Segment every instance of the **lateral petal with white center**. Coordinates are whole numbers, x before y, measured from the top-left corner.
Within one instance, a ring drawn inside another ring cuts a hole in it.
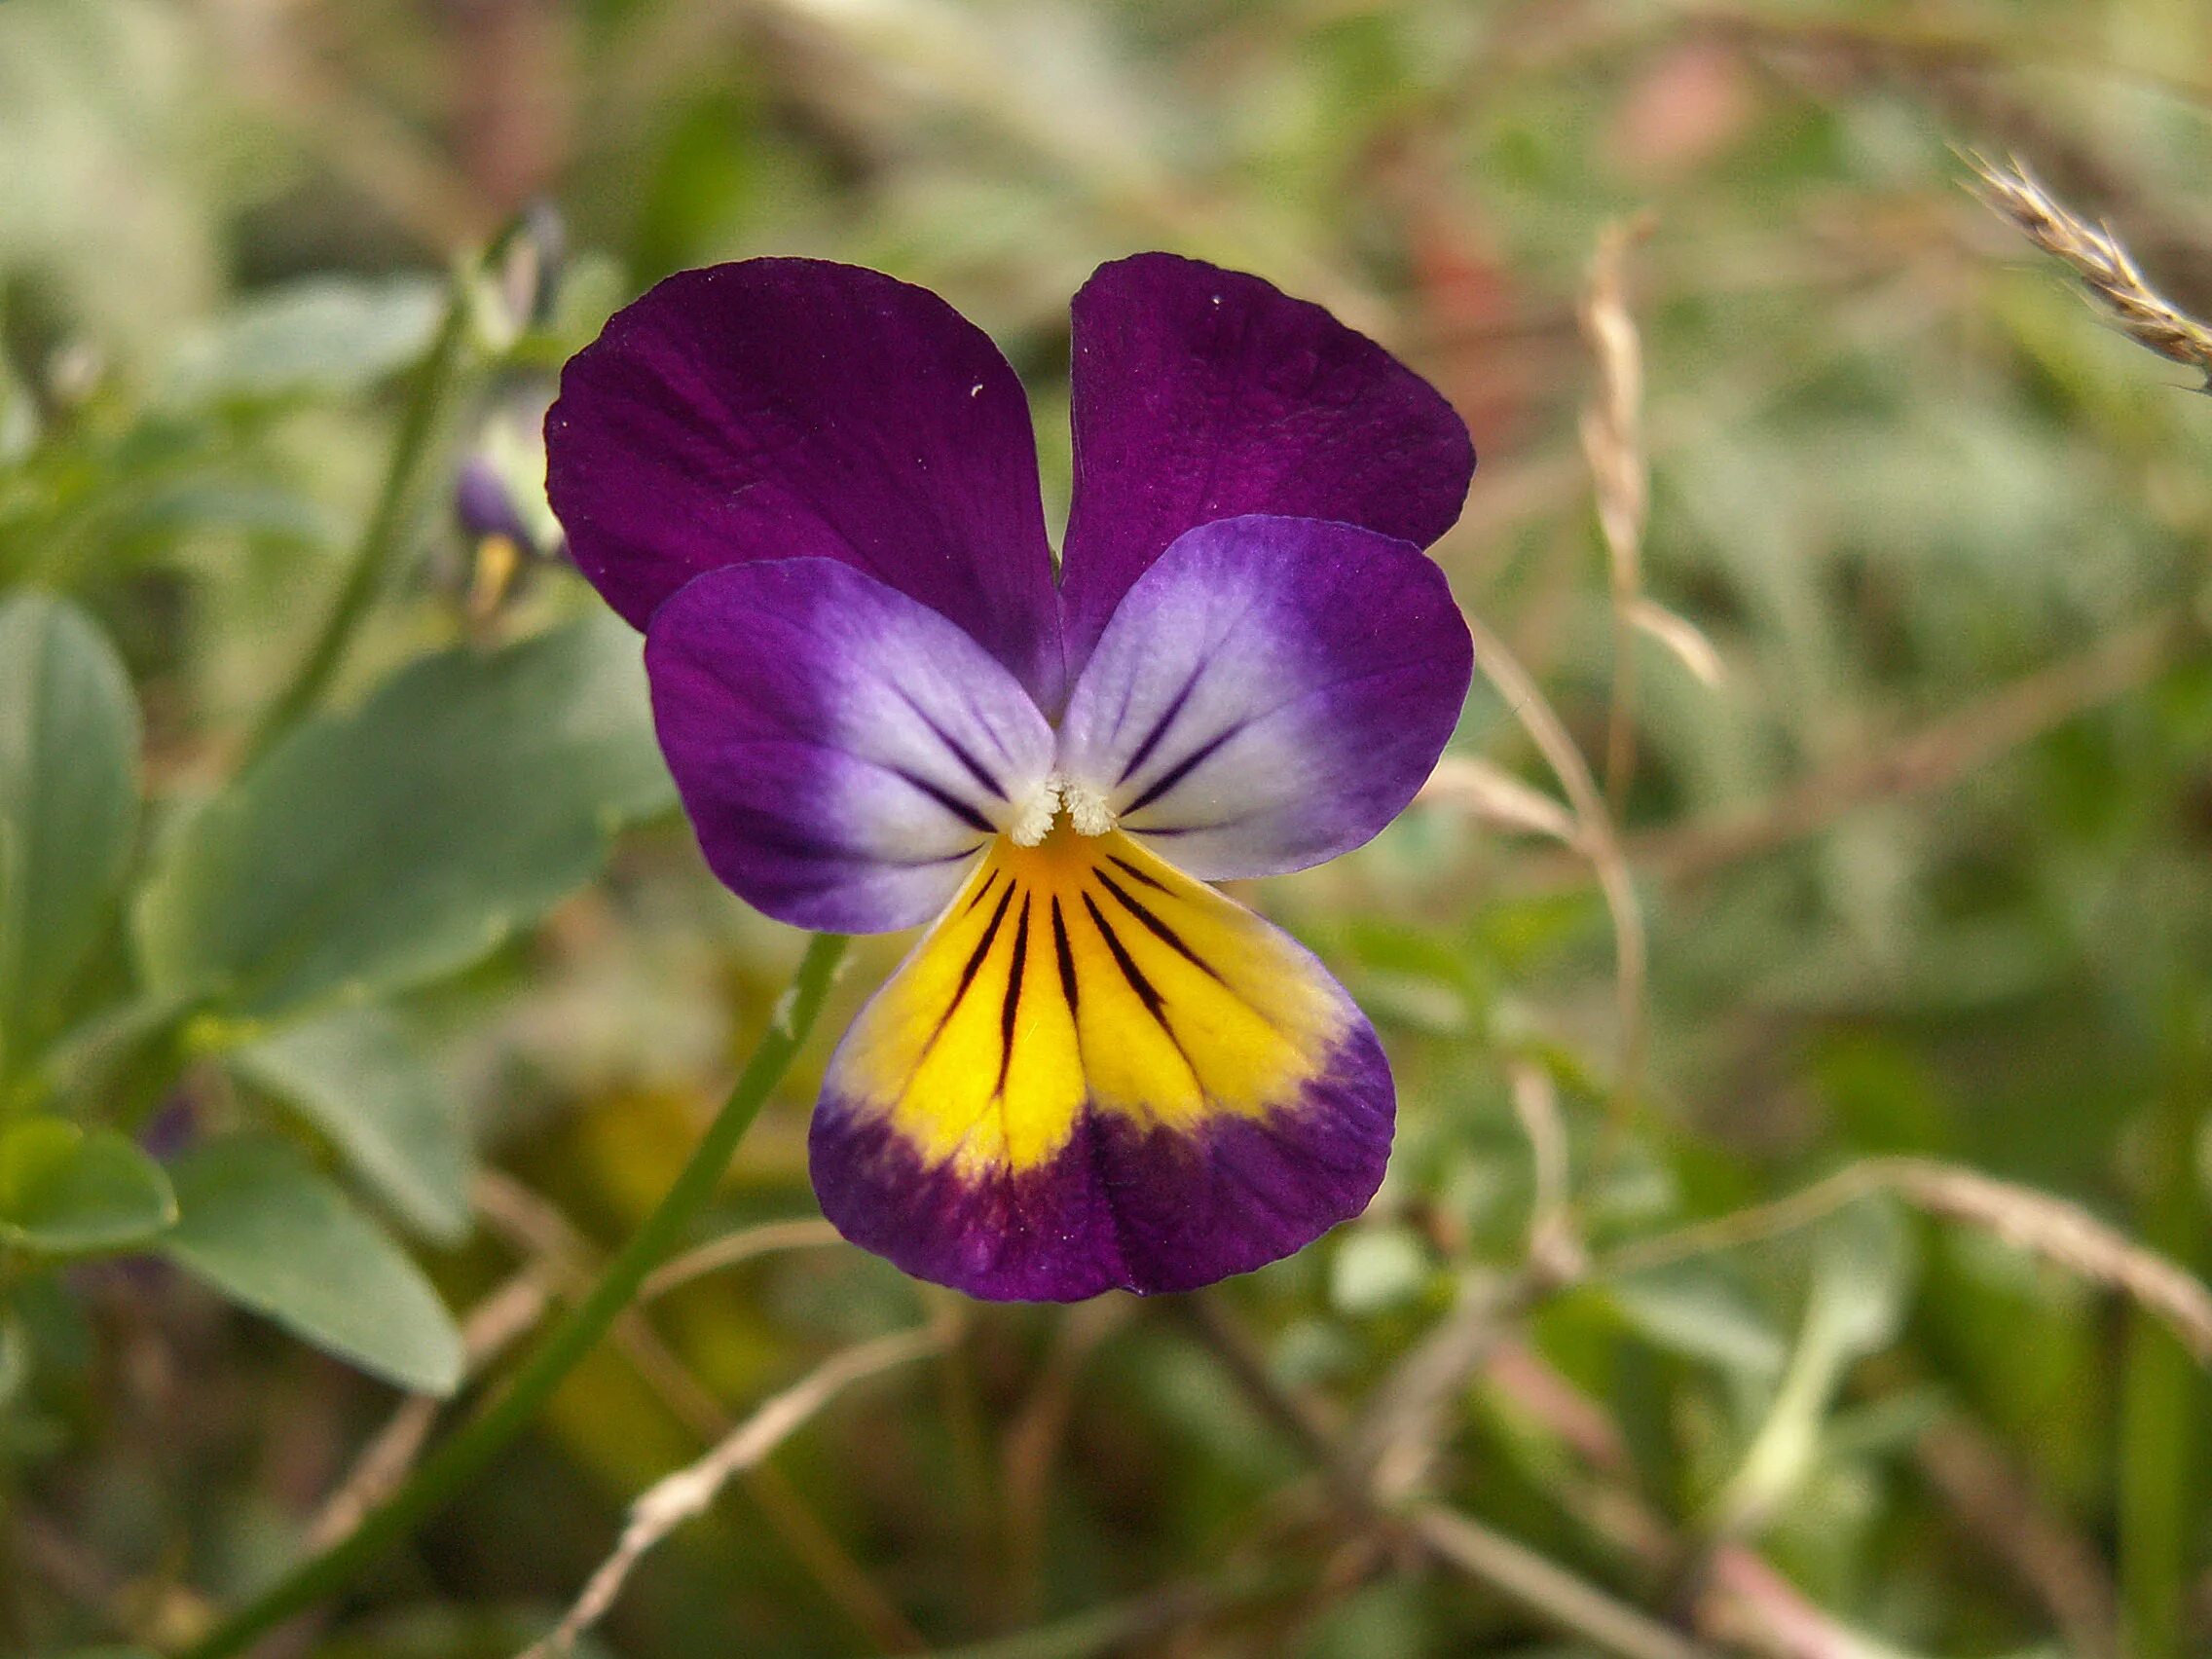
[[[1071,784],[1101,801],[1124,830],[1150,841],[1180,868],[1204,880],[1268,875],[1309,866],[1365,843],[1406,806],[1427,776],[1456,725],[1472,674],[1472,643],[1440,568],[1411,544],[1342,523],[1250,515],[1187,531],[1126,593],[1078,680],[1061,724],[1058,767]]]
[[[797,927],[855,933],[894,931],[926,923],[957,890],[977,853],[1013,822],[1018,804],[1035,796],[1050,773],[1054,737],[1045,719],[1010,671],[939,612],[838,561],[800,559],[735,566],[695,578],[658,608],[647,635],[645,656],[659,739],[709,865],[725,884],[759,910]]]

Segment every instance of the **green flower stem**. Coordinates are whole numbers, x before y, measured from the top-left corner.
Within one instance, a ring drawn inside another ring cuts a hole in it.
[[[444,312],[402,416],[381,490],[347,576],[320,630],[287,684],[266,710],[246,748],[245,762],[249,764],[321,701],[360,625],[404,550],[420,475],[432,450],[446,406],[459,380],[469,338],[469,302],[465,274],[457,273],[449,287]]]
[[[646,1275],[669,1256],[715,1190],[739,1143],[816,1022],[847,941],[839,936],[815,936],[788,992],[722,1108],[659,1203],[606,1268],[592,1289],[537,1346],[502,1391],[421,1463],[405,1484],[348,1535],[323,1553],[306,1561],[183,1653],[180,1659],[228,1659],[281,1623],[343,1588],[447,1501],[534,1419],[565,1378],[583,1359],[636,1297]]]

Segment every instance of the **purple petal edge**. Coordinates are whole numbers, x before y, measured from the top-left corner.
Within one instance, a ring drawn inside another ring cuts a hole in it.
[[[950,618],[1012,670],[1048,708],[1062,694],[1063,659],[1028,404],[1014,373],[989,338],[934,293],[866,269],[815,260],[773,257],[675,274],[614,315],[597,340],[569,360],[545,425],[548,494],[581,571],[614,609],[642,631],[668,597],[702,572],[759,560],[822,557],[846,562]]]
[[[1357,1019],[1321,1071],[1293,1102],[1261,1119],[1223,1116],[1193,1132],[1140,1126],[1120,1116],[1087,1111],[1069,1144],[1040,1167],[977,1177],[924,1164],[887,1118],[827,1095],[816,1110],[810,1134],[810,1162],[823,1212],[849,1241],[885,1257],[908,1274],[986,1300],[1072,1302],[1116,1289],[1149,1294],[1191,1290],[1286,1257],[1366,1207],[1383,1177],[1394,1123],[1394,1089],[1385,1056],[1370,1025]]]
[[[1214,520],[1254,513],[1343,522],[1426,547],[1457,519],[1476,461],[1465,423],[1434,387],[1382,348],[1312,303],[1292,298],[1260,277],[1163,253],[1145,253],[1102,266],[1074,297],[1072,383],[1075,484],[1066,542],[1061,601],[1069,674],[1075,675],[1125,590],[1182,533]]]
[[[940,612],[838,561],[758,561],[696,577],[657,610],[644,650],[658,739],[707,861],[722,883],[764,913],[794,926],[839,932],[889,932],[927,922],[956,892],[975,855],[1050,770],[1053,734],[1012,674]]]
[[[1188,874],[1209,880],[1278,874],[1335,858],[1368,841],[1411,802],[1456,728],[1472,676],[1472,640],[1441,567],[1412,544],[1341,523],[1253,515],[1204,525],[1183,535],[1126,593],[1075,685],[1060,729],[1060,766],[1103,794],[1124,828]]]

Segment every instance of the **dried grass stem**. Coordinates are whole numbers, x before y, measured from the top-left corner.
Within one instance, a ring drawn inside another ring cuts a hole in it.
[[[2154,289],[2109,227],[2090,224],[2059,202],[2017,161],[2002,164],[1971,154],[1966,158],[1978,179],[1977,195],[1997,213],[2016,226],[2032,242],[2069,267],[2087,288],[2091,298],[2124,335],[2161,356],[2194,369],[2205,377],[2205,389],[2212,390],[2212,329]]]

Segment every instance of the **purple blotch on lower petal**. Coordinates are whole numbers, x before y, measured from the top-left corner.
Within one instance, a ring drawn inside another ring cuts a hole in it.
[[[1115,1288],[1145,1294],[1190,1290],[1286,1257],[1366,1207],[1385,1171],[1394,1120],[1394,1091],[1386,1059],[1371,1027],[1359,1019],[1298,1099],[1261,1119],[1223,1115],[1191,1131],[1143,1126],[1123,1116],[1088,1110],[1066,1146],[1036,1168],[973,1174],[924,1164],[907,1140],[879,1113],[829,1096],[817,1108],[810,1136],[811,1171],[824,1213],[845,1237],[913,1275],[993,1301],[1078,1301]]]

